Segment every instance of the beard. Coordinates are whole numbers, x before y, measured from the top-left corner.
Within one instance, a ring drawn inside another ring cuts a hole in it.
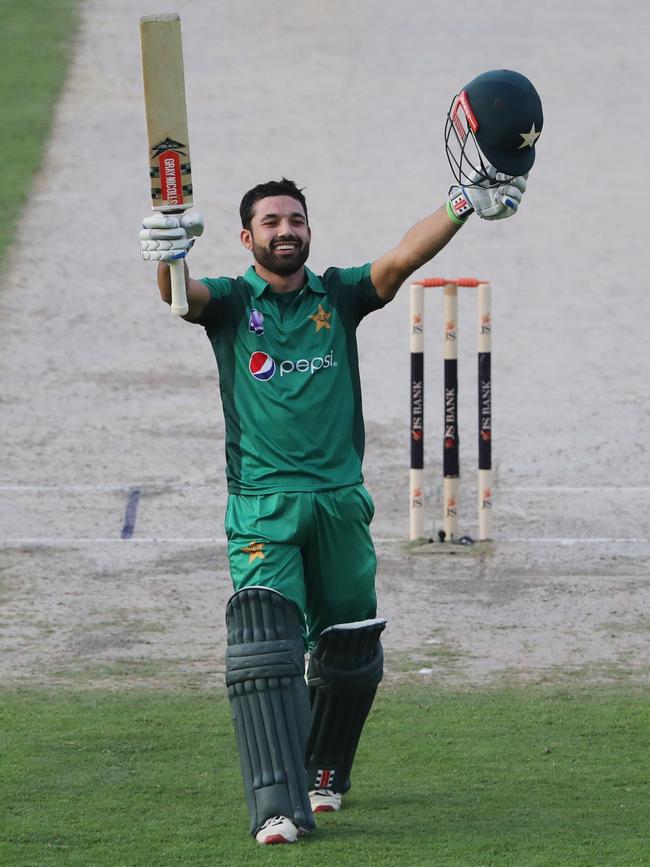
[[[272,273],[284,277],[289,276],[300,270],[308,258],[310,250],[310,242],[306,241],[301,245],[300,240],[294,237],[275,238],[268,248],[258,244],[253,237],[253,256],[258,263]],[[278,245],[287,241],[297,242],[298,246],[296,246],[292,254],[286,254],[280,255],[276,253],[274,248]]]

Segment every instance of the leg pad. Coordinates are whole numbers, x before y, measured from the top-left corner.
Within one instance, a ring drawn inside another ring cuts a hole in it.
[[[311,705],[311,722],[305,757],[309,789],[321,788],[344,794],[350,787],[350,772],[362,730],[383,673],[383,654],[379,636],[387,624],[383,618],[332,626],[322,632],[311,655],[308,673],[309,694]]]
[[[306,776],[303,760],[310,713],[307,689],[304,678],[304,646],[300,621],[294,608],[280,593],[263,587],[248,587],[231,597],[226,610],[228,645],[226,653],[226,679],[251,823],[250,830],[253,835],[266,819],[279,815],[292,819],[298,827],[313,829],[315,825],[309,801]]]

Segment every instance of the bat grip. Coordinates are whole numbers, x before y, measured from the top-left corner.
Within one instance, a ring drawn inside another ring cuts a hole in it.
[[[169,263],[171,283],[171,292],[172,296],[171,303],[171,309],[174,314],[178,316],[183,316],[188,313],[189,308],[187,300],[185,277],[185,259],[179,259]]]

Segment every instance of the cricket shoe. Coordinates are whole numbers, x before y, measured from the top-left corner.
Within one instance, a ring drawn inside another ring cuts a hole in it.
[[[319,813],[336,812],[340,810],[342,805],[342,797],[340,793],[336,793],[328,789],[316,789],[308,791],[313,814]]]
[[[257,842],[264,845],[283,844],[291,844],[297,842],[298,838],[306,832],[298,827],[293,821],[283,816],[274,816],[265,821],[256,833],[255,838]]]

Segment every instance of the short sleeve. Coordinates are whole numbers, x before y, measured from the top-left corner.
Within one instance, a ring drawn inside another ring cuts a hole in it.
[[[356,325],[369,313],[382,308],[386,304],[378,295],[371,278],[371,262],[362,266],[347,268],[330,268],[324,275],[325,282],[334,277],[341,287],[343,294],[348,297]]]
[[[225,277],[217,278],[201,278],[201,282],[207,287],[210,293],[210,299],[206,305],[197,323],[204,326],[208,334],[215,333],[223,327],[229,319],[232,305],[231,301],[235,288],[235,280]]]

